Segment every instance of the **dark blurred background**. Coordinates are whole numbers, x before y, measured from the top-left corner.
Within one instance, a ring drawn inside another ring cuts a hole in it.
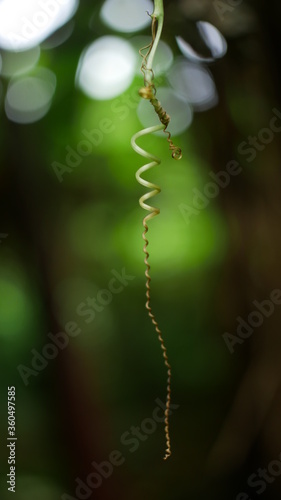
[[[152,1],[13,1],[0,0],[0,208],[1,472],[1,499],[11,498],[7,488],[8,458],[7,387],[16,387],[16,500],[71,500],[80,498],[136,500],[146,498],[177,500],[281,498],[281,348],[280,331],[281,307],[276,290],[281,288],[281,198],[280,159],[281,115],[280,31],[281,11],[280,1],[189,0],[165,1],[165,24],[154,73],[160,99],[172,118],[171,132],[184,153],[181,162],[173,162],[164,135],[143,138],[138,143],[163,161],[147,178],[160,185],[163,193],[152,201],[162,212],[149,223],[152,305],[163,332],[172,368],[172,404],[177,404],[170,421],[172,456],[166,463],[162,460],[165,448],[163,424],[151,420],[159,400],[165,401],[166,374],[159,343],[146,311],[141,209],[137,201],[145,191],[134,178],[143,161],[130,146],[131,136],[145,126],[157,124],[157,117],[149,113],[149,102],[141,102],[137,91],[142,85],[138,49],[149,42]],[[108,292],[112,278],[123,271],[131,278],[122,283],[115,294]],[[116,449],[120,466],[103,466],[104,477],[92,463],[108,462]],[[77,477],[86,485],[78,493]],[[224,173],[232,160],[233,175]],[[55,347],[52,339],[59,339],[63,348]],[[218,171],[222,185],[213,182]],[[91,472],[93,488],[87,485]]]

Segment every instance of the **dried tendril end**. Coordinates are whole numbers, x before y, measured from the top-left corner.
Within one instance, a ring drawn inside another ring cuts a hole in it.
[[[154,93],[152,87],[141,87],[138,92],[139,94],[142,98],[150,100],[154,98]]]
[[[182,152],[180,148],[177,148],[172,154],[172,158],[176,160],[181,160],[182,158]]]

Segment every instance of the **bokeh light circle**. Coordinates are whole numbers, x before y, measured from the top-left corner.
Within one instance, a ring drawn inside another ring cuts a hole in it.
[[[0,46],[6,50],[19,51],[26,50],[39,44],[67,22],[75,13],[79,4],[78,0],[2,0],[0,3]]]
[[[144,28],[150,24],[151,20],[147,12],[153,13],[153,2],[150,0],[142,0],[141,2],[138,0],[106,0],[101,10],[101,17],[105,24],[117,31],[128,33],[138,31]]]
[[[105,36],[100,38],[90,45],[81,55],[76,75],[76,83],[81,90],[89,97],[99,100],[105,100],[113,98],[121,94],[129,87],[133,80],[135,72],[136,62],[136,56],[134,51],[129,42],[126,41],[119,37],[113,36]]]
[[[218,97],[216,87],[212,75],[208,69],[195,63],[192,63],[180,58],[174,64],[169,72],[168,77],[170,83],[177,93],[185,98],[193,107],[197,111],[205,111],[215,106],[218,102]]]
[[[176,36],[176,41],[180,50],[185,57],[191,61],[201,63],[211,63],[217,59],[222,57],[226,54],[227,50],[227,43],[224,37],[218,29],[209,22],[200,21],[196,23],[199,34],[201,38],[211,53],[211,57],[203,56],[195,51],[191,45],[187,42],[180,36]]]
[[[49,111],[56,86],[56,78],[54,73],[47,69],[43,68],[38,68],[32,75],[24,76],[12,79],[8,87],[5,102],[5,109],[7,117],[14,122],[24,124],[34,123],[44,117],[47,113]]]

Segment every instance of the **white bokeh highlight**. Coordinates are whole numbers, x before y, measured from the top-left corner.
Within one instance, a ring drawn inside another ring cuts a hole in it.
[[[227,43],[224,37],[218,29],[209,22],[197,21],[197,27],[200,34],[205,43],[210,50],[214,59],[221,58],[226,54],[227,50]]]
[[[215,106],[218,102],[218,97],[216,87],[212,75],[208,69],[196,63],[189,62],[182,58],[176,61],[169,72],[168,77],[170,83],[177,93],[186,99],[191,104],[195,111],[205,111]]]
[[[114,98],[124,92],[131,84],[135,75],[136,63],[136,54],[129,42],[121,38],[113,36],[104,36],[97,40],[84,50],[80,58],[76,75],[76,84],[88,97],[98,100],[106,100]]]
[[[12,121],[21,124],[28,124],[36,122],[45,116],[51,107],[52,100],[56,87],[56,78],[54,73],[47,69],[43,68],[37,68],[34,74],[20,77],[12,79],[9,84],[5,100],[5,111],[8,118]]]
[[[21,51],[29,49],[39,44],[67,22],[75,13],[79,4],[79,0],[0,0],[0,47],[7,50],[16,51]]]
[[[214,59],[211,57],[206,57],[202,56],[195,51],[189,43],[185,41],[182,37],[178,36],[176,36],[176,41],[179,48],[181,52],[189,61],[201,63],[209,63],[213,62]]]
[[[150,0],[106,0],[101,10],[101,18],[109,27],[121,32],[128,33],[138,31],[146,27],[151,23],[151,19],[146,11],[147,11],[151,14],[153,11],[153,2]]]
[[[193,62],[204,63],[211,63],[217,59],[222,57],[226,54],[227,50],[227,43],[225,39],[218,29],[211,24],[207,22],[200,21],[196,23],[198,31],[200,36],[211,53],[211,57],[203,56],[195,51],[189,43],[185,41],[182,37],[176,36],[177,44],[183,55],[188,59]]]

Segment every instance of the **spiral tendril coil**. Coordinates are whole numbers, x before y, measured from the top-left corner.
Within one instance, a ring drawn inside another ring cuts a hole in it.
[[[161,192],[160,187],[144,179],[142,175],[152,168],[161,165],[161,160],[138,146],[136,142],[140,137],[148,135],[163,130],[167,136],[167,140],[174,159],[179,160],[182,158],[182,153],[180,148],[174,145],[170,133],[167,129],[170,122],[170,117],[164,109],[156,96],[156,89],[153,82],[154,78],[154,73],[152,67],[147,68],[149,54],[153,60],[154,52],[151,54],[152,49],[155,51],[159,38],[161,30],[157,34],[158,23],[157,18],[151,14],[152,24],[152,42],[138,51],[142,59],[141,70],[144,76],[144,86],[138,91],[141,97],[150,101],[160,121],[158,125],[141,130],[132,137],[131,142],[133,149],[140,155],[148,160],[148,163],[137,170],[136,175],[136,179],[141,185],[150,190],[139,199],[140,207],[149,212],[143,219],[143,225],[144,229],[142,236],[144,243],[143,249],[145,256],[144,262],[146,267],[145,273],[146,279],[146,308],[156,331],[161,347],[165,365],[167,369],[167,390],[164,422],[165,426],[166,449],[164,459],[165,461],[171,454],[171,450],[169,426],[169,420],[171,396],[171,367],[168,359],[167,350],[160,328],[151,308],[151,290],[150,286],[151,278],[150,274],[149,253],[147,249],[149,242],[147,238],[148,228],[147,222],[159,214],[161,210],[148,204],[146,200],[149,200]],[[157,37],[157,40],[154,48],[154,42]]]
[[[161,192],[161,190],[159,186],[142,178],[142,174],[161,163],[160,159],[141,148],[136,143],[136,141],[139,137],[153,133],[163,129],[164,125],[159,125],[142,130],[135,134],[131,140],[133,149],[140,155],[149,160],[149,162],[136,171],[136,178],[141,185],[150,190],[142,196],[139,201],[140,206],[145,210],[149,212],[143,219],[143,224],[144,230],[142,234],[142,237],[145,243],[143,249],[145,256],[144,260],[146,267],[145,275],[146,277],[146,308],[157,333],[161,347],[165,364],[167,369],[167,393],[165,413],[165,426],[166,448],[164,459],[165,461],[171,454],[169,427],[169,420],[171,393],[171,367],[168,360],[167,351],[160,328],[152,311],[150,304],[151,300],[150,293],[151,292],[150,285],[151,279],[150,272],[149,255],[147,248],[149,243],[147,237],[148,227],[147,222],[160,213],[159,209],[146,203],[148,200]]]

